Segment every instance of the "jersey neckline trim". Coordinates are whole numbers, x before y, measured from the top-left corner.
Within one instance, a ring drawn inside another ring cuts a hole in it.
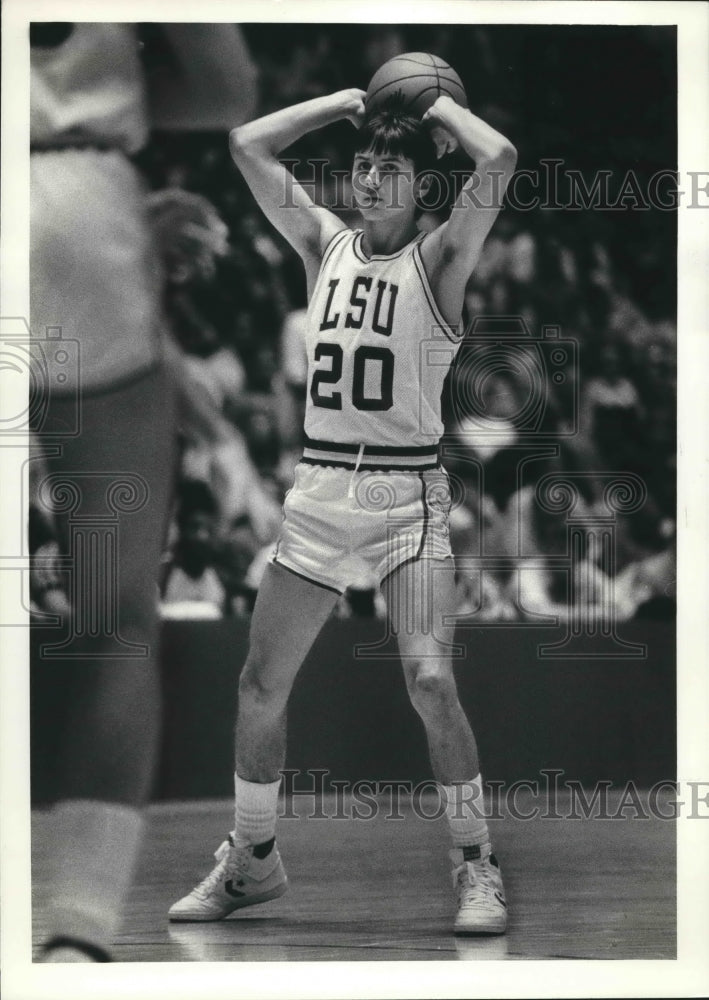
[[[353,249],[355,254],[361,262],[368,264],[375,261],[392,260],[401,256],[413,245],[421,241],[426,234],[421,231],[410,241],[398,250],[390,254],[373,254],[369,257],[366,256],[362,247],[362,242],[364,233],[362,229],[358,229],[354,231],[355,235],[353,242]]]

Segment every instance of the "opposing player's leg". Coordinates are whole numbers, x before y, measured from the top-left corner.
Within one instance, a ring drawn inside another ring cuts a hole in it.
[[[36,671],[64,672],[66,709],[55,773],[56,799],[52,813],[52,890],[47,909],[47,961],[61,961],[61,942],[81,943],[84,956],[107,955],[118,928],[122,904],[139,853],[142,825],[141,811],[152,786],[159,740],[161,698],[157,651],[159,632],[155,598],[160,556],[166,529],[175,456],[175,399],[170,374],[161,368],[121,388],[83,397],[81,435],[62,437],[62,448],[47,461],[42,495],[49,504],[53,497],[76,497],[77,523],[90,525],[95,547],[80,561],[87,532],[75,539],[67,511],[55,515],[66,553],[73,557],[77,581],[82,570],[87,582],[73,586],[73,616],[53,644],[65,643],[62,657],[39,659]],[[53,400],[42,430],[59,436],[71,423],[72,401]],[[129,509],[123,516],[107,517],[111,502]],[[117,635],[123,643],[137,644],[140,654],[132,657],[126,644],[117,651]],[[113,552],[115,562],[102,564]]]
[[[458,909],[454,929],[457,934],[501,934],[506,928],[506,905],[499,866],[491,850],[489,834],[482,806],[482,788],[477,747],[472,729],[458,698],[450,649],[453,638],[453,626],[445,624],[445,617],[454,606],[454,568],[452,560],[437,560],[424,558],[406,563],[387,578],[383,588],[393,630],[397,637],[409,698],[424,724],[434,776],[440,785],[454,846],[451,852],[454,885],[458,895]]]
[[[223,919],[236,909],[278,897],[286,891],[287,880],[274,839],[280,774],[285,762],[287,702],[298,671],[339,596],[334,590],[310,582],[278,565],[269,564],[259,589],[251,624],[249,651],[239,681],[239,702],[236,731],[235,827],[215,854],[218,864],[202,883],[168,911],[172,921],[207,921]]]

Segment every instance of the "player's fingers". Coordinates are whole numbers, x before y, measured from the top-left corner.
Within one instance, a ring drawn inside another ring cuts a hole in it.
[[[442,130],[441,120],[435,107],[433,104],[422,116],[421,121],[426,123],[431,129],[432,135],[435,130]]]
[[[442,135],[440,129],[433,127],[430,132],[431,139],[435,148],[437,158],[440,158],[443,154],[445,150],[445,139]]]
[[[432,134],[432,138],[435,146],[437,157],[439,158],[447,153],[449,143],[447,135],[443,132],[437,131]]]
[[[443,144],[441,155],[446,155],[454,152],[458,147],[458,143],[454,139],[448,138]]]

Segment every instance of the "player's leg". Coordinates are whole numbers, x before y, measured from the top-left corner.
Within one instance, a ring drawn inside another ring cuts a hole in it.
[[[408,693],[412,704],[424,723],[434,777],[444,786],[466,781],[479,772],[478,752],[472,729],[458,698],[451,656],[448,646],[453,640],[453,627],[444,625],[444,617],[455,605],[454,567],[451,560],[416,560],[406,564],[388,577],[383,588],[392,627],[397,639]]]
[[[339,596],[336,591],[310,582],[276,564],[269,564],[260,585],[251,623],[249,650],[239,681],[239,701],[236,730],[235,827],[215,854],[218,864],[204,881],[171,908],[169,914],[172,921],[207,921],[221,919],[236,909],[280,896],[288,885],[275,841],[276,814],[281,770],[285,763],[287,703],[296,675]]]
[[[285,762],[286,706],[295,677],[320,630],[329,616],[339,595],[335,591],[307,581],[279,565],[271,563],[267,568],[260,586],[251,622],[248,654],[240,677],[235,756],[237,773],[247,781],[263,783],[276,781]]]
[[[458,697],[450,648],[453,638],[453,626],[445,624],[445,617],[455,605],[454,565],[451,559],[437,560],[423,558],[407,563],[388,577],[383,588],[393,630],[397,637],[407,688],[411,702],[424,724],[433,772],[445,801],[447,818],[454,845],[451,855],[454,883],[458,893],[458,912],[455,924],[455,933],[502,933],[506,926],[506,905],[497,860],[491,853],[489,834],[484,814],[478,753],[474,734]]]
[[[49,922],[50,940],[74,939],[107,952],[117,929],[123,897],[130,881],[140,844],[142,824],[140,809],[150,792],[159,742],[160,694],[156,600],[157,574],[165,531],[174,467],[176,417],[170,376],[158,370],[125,387],[83,397],[81,434],[62,440],[62,453],[47,460],[44,496],[48,502],[75,497],[77,509],[56,515],[65,548],[73,561],[73,617],[60,637],[67,642],[59,659],[47,657],[36,666],[38,670],[64,671],[68,688],[61,746],[56,765],[56,803],[51,815],[54,873]],[[67,421],[71,405],[55,400],[42,430],[57,432]],[[139,657],[121,656],[118,640],[142,647]]]

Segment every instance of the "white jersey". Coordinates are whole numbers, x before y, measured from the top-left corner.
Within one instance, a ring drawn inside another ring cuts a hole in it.
[[[139,151],[148,135],[143,73],[132,24],[86,23],[56,25],[37,23],[31,54],[31,131],[30,316],[34,335],[43,338],[49,328],[61,329],[62,350],[47,350],[46,359],[52,394],[63,395],[113,388],[128,379],[139,378],[158,364],[162,353],[161,277],[152,233],[148,227],[143,179],[126,155]]]
[[[66,36],[53,45],[33,45],[31,49],[31,142],[35,148],[52,148],[92,145],[122,150],[131,155],[145,144],[148,133],[145,90],[134,25],[121,24],[77,22],[67,27]]]
[[[362,460],[361,445],[368,465],[385,466],[374,458],[377,452],[392,465],[434,465],[438,442],[443,432],[440,405],[443,384],[459,346],[461,328],[453,330],[438,310],[425,272],[420,251],[423,232],[396,253],[366,256],[362,247],[363,230],[343,229],[334,236],[325,252],[317,281],[309,304],[306,343],[308,358],[308,391],[305,424],[306,439],[305,460],[322,464],[335,464],[344,451]],[[346,446],[327,449],[327,444]]]

